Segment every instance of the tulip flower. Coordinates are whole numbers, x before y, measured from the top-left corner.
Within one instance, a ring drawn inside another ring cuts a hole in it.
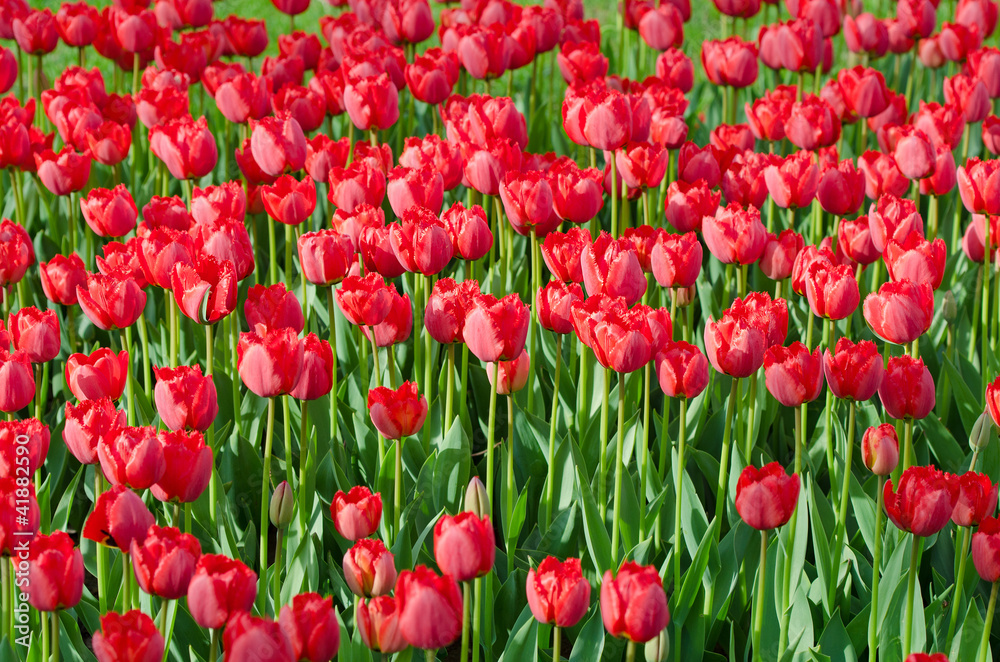
[[[124,185],[120,184],[111,190],[95,188],[91,190],[86,197],[81,197],[80,204],[84,219],[96,235],[100,237],[120,237],[125,235],[135,228],[138,211],[131,195]]]
[[[580,559],[570,558],[562,562],[549,555],[535,568],[529,569],[526,586],[527,601],[534,617],[540,622],[554,625],[557,631],[562,628],[572,627],[582,619],[589,609],[591,588],[590,584],[582,575]]]
[[[867,215],[862,215],[853,220],[842,219],[838,227],[838,246],[841,252],[852,261],[864,265],[870,264],[879,259],[880,254],[874,246],[871,236],[871,232]]]
[[[151,488],[152,495],[162,502],[189,503],[196,501],[208,485],[211,478],[213,465],[213,451],[205,443],[204,437],[197,431],[178,430],[173,432],[160,431],[157,438],[162,451],[165,468],[161,477]]]
[[[126,486],[121,484],[113,486],[107,491],[98,495],[94,508],[84,524],[83,537],[101,544],[129,551],[133,541],[143,542],[150,526],[154,524],[154,518],[140,497]]]
[[[280,629],[291,644],[293,660],[309,660],[313,662],[329,662],[336,656],[340,641],[340,631],[336,613],[333,606],[331,597],[323,597],[316,593],[302,593],[293,597],[291,602],[282,607],[279,619]]]
[[[27,581],[23,589],[31,606],[40,611],[51,612],[75,607],[81,599],[84,581],[84,564],[80,549],[74,546],[72,539],[64,531],[56,531],[50,535],[38,535],[31,541],[28,560]]]
[[[220,261],[207,254],[192,265],[181,262],[176,264],[170,277],[171,291],[179,310],[187,317],[200,324],[207,325],[215,324],[231,313],[236,308],[238,282],[234,264],[230,260]]]
[[[975,567],[981,578],[986,581],[995,583],[1000,580],[1000,520],[993,516],[989,516],[983,520],[977,531],[972,537],[972,556]],[[980,660],[986,659],[982,656]]]
[[[528,308],[520,300],[516,294],[509,295],[499,300],[487,294],[478,294],[471,299],[463,329],[463,337],[471,352],[480,360],[487,363],[513,360],[523,351],[528,329]]]
[[[933,408],[935,401],[935,391],[932,377],[921,359],[915,359],[908,356],[890,357],[878,394],[888,414],[896,419],[921,419],[927,416]]]
[[[584,285],[589,295],[604,294],[613,297],[624,297],[628,306],[637,302],[646,290],[646,280],[633,245],[625,239],[614,239],[607,232],[602,232],[595,241],[584,249],[581,254],[581,263]]]
[[[360,599],[356,611],[356,619],[360,636],[364,644],[373,651],[380,652],[387,655],[405,650],[409,644],[404,640],[399,627],[399,612],[396,599],[386,596],[379,596],[368,600]]]
[[[60,152],[54,153],[50,148],[34,154],[34,160],[38,175],[44,186],[54,195],[63,196],[82,190],[89,177],[92,157],[89,152],[79,154],[70,146],[66,146]]]
[[[345,168],[336,167],[330,170],[328,199],[331,204],[349,213],[356,211],[363,205],[380,206],[385,195],[386,189],[386,182],[385,175],[381,170],[365,160],[357,160]]]
[[[400,573],[395,593],[399,620],[399,629],[405,641],[414,647],[430,650],[444,647],[452,643],[460,634],[462,621],[462,598],[455,580],[447,575],[439,576],[426,566],[420,564],[412,571],[406,570]]]
[[[391,592],[396,582],[397,574],[393,556],[381,540],[361,538],[345,554],[343,559],[344,579],[348,586],[354,594],[362,598],[387,595]]]
[[[0,477],[14,477],[34,474],[44,462],[49,449],[50,435],[49,428],[36,418],[0,422]]]
[[[118,430],[113,437],[107,436],[98,441],[97,452],[104,475],[112,485],[126,485],[137,490],[149,488],[160,479],[166,468],[161,444],[153,427],[125,427]]]
[[[883,257],[890,277],[893,281],[908,280],[918,286],[927,282],[934,291],[940,286],[943,278],[947,252],[945,242],[939,238],[929,243],[919,232],[911,232],[902,242],[891,238],[886,245]]]
[[[29,357],[25,352],[19,351],[11,353],[0,347],[0,411],[10,414],[27,406],[35,396],[35,380]]]
[[[434,552],[437,565],[446,576],[451,576],[455,581],[466,582],[489,573],[493,567],[496,549],[492,524],[488,516],[481,517],[469,512],[463,512],[455,516],[443,515],[434,527]]]
[[[759,469],[751,466],[746,467],[741,474],[736,489],[736,507],[742,519],[750,526],[761,531],[767,531],[780,527],[789,521],[795,511],[800,487],[800,480],[798,474],[787,475],[783,467],[778,462],[773,462]]]
[[[25,307],[10,315],[9,320],[11,338],[14,349],[25,353],[31,363],[37,364],[49,362],[58,355],[60,350],[60,341],[59,322],[55,312],[50,310],[41,311],[33,307]]]
[[[860,304],[860,291],[852,268],[848,265],[835,266],[825,261],[816,261],[807,268],[805,279],[806,293],[813,314],[831,321],[848,318]]]
[[[266,185],[261,187],[261,197],[266,211],[271,218],[285,225],[298,225],[311,216],[315,208],[316,202],[316,187],[311,177],[307,176],[300,182],[291,175],[279,176],[274,185]]]
[[[600,597],[600,610],[605,629],[613,636],[627,639],[631,645],[648,641],[655,637],[667,626],[669,619],[666,596],[658,573],[653,566],[642,566],[628,560],[620,567],[615,575],[609,570],[604,573],[601,584]]]
[[[194,620],[200,627],[216,630],[221,628],[235,615],[241,612],[247,612],[252,608],[256,594],[257,576],[253,571],[241,562],[219,554],[204,554],[199,558],[188,587],[189,609]]]
[[[363,277],[357,276],[348,276],[342,281],[341,288],[336,291],[336,301],[341,312],[350,323],[360,326],[374,326],[381,323],[391,310],[392,301],[390,293],[381,275],[374,273],[370,273]]]
[[[765,352],[763,363],[766,387],[775,399],[786,407],[797,407],[818,397],[823,385],[823,372],[820,352],[818,347],[810,353],[804,344],[796,342],[787,347],[773,346]]]
[[[864,315],[869,326],[876,335],[888,342],[905,345],[915,340],[928,330],[932,319],[934,302],[932,289],[929,283],[916,284],[908,280],[901,280],[883,284],[877,293],[868,294],[864,303]]]
[[[222,638],[226,662],[232,662],[250,657],[255,657],[263,662],[292,662],[296,660],[291,643],[278,622],[253,616],[248,612],[235,612],[227,622]]]
[[[270,330],[290,329],[297,333],[302,331],[305,324],[301,305],[294,293],[287,289],[283,283],[277,283],[269,287],[258,285],[252,286],[248,291],[246,300],[244,304],[244,314],[248,324],[252,329],[260,325]]]
[[[475,261],[487,255],[492,247],[494,238],[489,226],[485,212],[481,206],[475,205],[467,210],[459,201],[441,215],[441,220],[451,239],[453,248],[453,255],[468,261]]]
[[[392,250],[400,264],[408,271],[430,276],[438,273],[446,267],[453,255],[453,247],[451,238],[440,220],[426,208],[415,206],[407,210],[402,219],[402,223],[389,226],[389,239]]]
[[[272,177],[277,177],[287,172],[295,172],[303,168],[306,156],[306,143],[304,134],[298,122],[286,113],[277,116],[267,117],[255,123],[251,123],[251,134],[250,143],[253,159],[264,173]]]
[[[137,609],[121,614],[109,612],[100,616],[101,629],[93,635],[92,645],[94,649],[94,653],[99,662],[129,662],[137,660],[150,660],[161,659],[164,654],[165,644],[164,638],[150,617]]]
[[[77,304],[77,286],[86,286],[87,273],[82,260],[75,252],[68,256],[56,255],[48,262],[39,263],[39,273],[43,292],[47,298],[54,303],[69,306]],[[29,265],[25,259],[25,268]],[[33,249],[31,253],[33,260]]]
[[[303,345],[292,328],[281,328],[273,329],[257,325],[257,331],[241,333],[238,349],[237,367],[240,377],[249,390],[263,398],[270,398],[289,393],[297,381],[302,367]]]
[[[363,486],[355,486],[347,493],[339,491],[335,494],[331,504],[331,515],[338,533],[348,540],[355,541],[365,538],[373,534],[377,529],[382,516],[382,503],[380,493],[372,494],[368,488]]]
[[[150,130],[150,150],[164,162],[171,175],[178,179],[199,179],[214,169],[218,159],[218,153],[215,140],[207,126],[207,121],[204,117],[197,121],[189,120],[176,120],[165,125],[155,126]]]
[[[111,398],[104,397],[99,399],[85,400],[75,407],[70,403],[66,403],[63,437],[68,449],[75,458],[83,464],[94,464],[98,462],[97,453],[97,442],[106,435],[115,435],[119,429],[126,425],[126,415],[124,411],[116,410]]]
[[[176,528],[152,525],[144,541],[140,542],[133,540],[130,551],[138,584],[147,594],[156,595],[166,600],[175,600],[187,595],[190,582],[201,554],[201,545],[193,535],[182,533]]]
[[[736,263],[742,265],[750,264],[757,261],[762,255],[766,239],[766,231],[760,220],[759,211],[752,206],[745,210],[734,203],[725,208],[719,208],[716,213],[705,217],[702,226],[705,242],[714,256],[725,264]]]
[[[320,340],[315,334],[310,333],[302,340],[303,346],[303,358],[302,369],[295,385],[289,395],[293,398],[303,402],[317,399],[331,392],[333,384],[333,357],[330,343],[324,340]]]

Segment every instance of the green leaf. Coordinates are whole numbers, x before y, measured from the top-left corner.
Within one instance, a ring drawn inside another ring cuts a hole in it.
[[[970,433],[972,428],[982,411],[980,397],[972,392],[952,361],[946,358],[943,362],[943,368],[949,379],[953,390],[954,396],[966,435]]]
[[[703,578],[709,563],[710,558],[715,557],[715,566],[718,566],[718,550],[715,538],[718,521],[714,520],[704,534],[695,554],[691,565],[684,574],[680,591],[673,596],[674,602],[671,606],[671,617],[674,622],[684,624],[692,606],[701,589]],[[707,579],[711,582],[714,578],[714,573]]]
[[[605,642],[605,630],[599,609],[595,611],[586,622],[574,644],[569,658],[570,662],[599,662],[602,658]]]
[[[841,615],[838,609],[828,622],[819,640],[819,649],[828,655],[831,662],[857,662],[858,657],[847,631],[843,624]]]
[[[533,616],[529,607],[525,605],[512,629],[513,633],[509,640],[500,660],[504,662],[520,662],[528,660],[538,661],[538,647],[535,642],[538,628],[538,622]]]
[[[600,512],[588,481],[578,467],[578,484],[582,499],[584,512],[584,530],[589,552],[599,575],[612,568],[613,562],[612,558],[611,545],[606,526],[600,515]],[[576,454],[576,447],[574,443],[574,451]]]

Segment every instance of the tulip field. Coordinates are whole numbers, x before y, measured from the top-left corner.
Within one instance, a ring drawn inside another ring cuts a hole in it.
[[[245,0],[0,1],[0,662],[622,662],[983,662],[1000,659],[1000,518],[1000,34],[995,0]]]

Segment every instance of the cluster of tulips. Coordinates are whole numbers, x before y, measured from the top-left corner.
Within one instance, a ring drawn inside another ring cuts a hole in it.
[[[462,0],[456,7],[406,0],[271,0],[286,20],[218,16],[211,0],[117,0],[102,10],[80,1],[51,10],[0,1],[0,193],[0,312],[0,653],[12,659],[130,661],[320,662],[376,659],[522,660],[853,659],[924,662],[989,660],[1000,579],[998,500],[1000,401],[1000,166],[1000,58],[997,1],[720,0],[693,9],[688,0],[624,0],[614,27],[585,18],[583,1]],[[684,40],[694,14],[720,16],[718,39]]]

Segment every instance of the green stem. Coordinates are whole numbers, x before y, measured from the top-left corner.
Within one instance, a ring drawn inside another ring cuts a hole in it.
[[[404,439],[401,438],[396,440],[395,447],[394,480],[394,495],[393,499],[394,507],[394,530],[395,536],[399,536],[400,530],[402,503],[402,446]]]
[[[948,631],[945,641],[945,645],[950,648],[956,629],[959,607],[961,602],[964,585],[964,580],[971,537],[971,527],[962,527],[963,529],[959,558],[959,567],[955,582],[955,589],[952,603],[952,607]]]
[[[599,451],[599,462],[598,499],[602,522],[606,520],[607,506],[607,492],[606,485],[609,405],[611,370],[606,367],[603,371],[603,395],[601,413],[601,443]]]
[[[122,563],[122,570],[123,574],[122,583],[123,606],[122,613],[131,609],[132,599],[131,595],[132,573],[130,558],[128,553],[122,551],[121,557]]]
[[[470,609],[472,598],[472,586],[471,582],[467,581],[463,583],[463,618],[461,640],[460,658],[461,662],[466,662],[468,659],[468,654],[471,624],[471,618]]]
[[[727,406],[723,440],[716,496],[716,503],[714,519],[721,521],[716,530],[716,535],[720,537],[722,528],[721,517],[723,516],[727,499],[728,469],[732,431],[732,425],[739,386],[739,379],[734,377],[732,380],[730,396]]]
[[[748,412],[745,445],[745,451],[744,455],[747,462],[750,462],[751,455],[753,448],[755,439],[753,435],[753,430],[755,422],[757,383],[757,379],[758,375],[756,371],[750,376],[749,385]]]
[[[683,548],[683,539],[681,533],[681,527],[683,496],[683,481],[685,474],[685,465],[686,435],[685,431],[687,399],[683,398],[680,402],[680,410],[678,423],[679,427],[677,441],[677,462],[675,470],[675,511],[674,534],[674,593],[680,589],[681,573],[681,564]],[[664,453],[666,448],[664,444]]]
[[[617,238],[618,234],[618,214],[617,210],[618,204],[618,192],[617,169],[615,153],[613,151],[610,158],[611,174],[611,233],[613,238]]]
[[[562,334],[555,334],[555,363],[554,386],[552,402],[550,413],[549,448],[548,459],[548,473],[546,485],[546,502],[545,529],[547,530],[551,524],[553,516],[555,495],[554,493],[556,449],[556,435],[561,365],[561,352]]]
[[[494,472],[494,449],[495,443],[496,409],[497,397],[496,388],[491,388],[488,424],[487,457],[487,475],[486,484],[487,494],[490,500],[491,505],[493,502]],[[499,369],[499,361],[493,363],[493,384],[497,384]]]
[[[791,563],[792,555],[790,552],[783,569],[782,592],[778,654],[779,660],[784,654],[788,643],[790,620]],[[801,475],[803,436],[803,426],[805,414],[804,407],[793,408],[794,418],[794,473]],[[788,547],[791,551],[794,547],[797,530],[797,514],[793,511],[788,530]]]
[[[997,599],[998,591],[1000,588],[1000,582],[994,582],[992,588],[991,594],[988,606],[979,653],[978,662],[985,662],[987,657],[987,652],[989,648],[989,642]]]
[[[481,613],[482,601],[483,581],[483,577],[477,577],[474,581],[473,613],[472,632],[472,650],[471,652],[472,662],[478,662],[479,658],[480,641],[481,633]]]
[[[990,272],[992,266],[990,260],[992,252],[991,248],[990,227],[989,217],[984,220],[984,244],[986,248],[983,272],[983,287],[982,302],[980,310],[981,314],[981,352],[980,369],[983,374],[989,373],[991,369],[988,352],[989,348],[990,314]],[[987,384],[987,380],[983,379],[983,395]]]
[[[632,641],[628,641],[626,651],[626,662],[634,662],[636,657],[636,643]]]
[[[558,625],[553,627],[552,652],[552,658],[554,662],[561,662],[561,629]]]
[[[146,396],[150,401],[152,398],[151,361],[151,356],[149,347],[148,334],[144,315],[140,315],[137,320],[142,351],[143,388]]]
[[[269,217],[267,221],[268,227],[269,256],[268,271],[268,281],[271,285],[277,283],[277,257],[275,219]]]
[[[283,530],[279,528],[276,534],[276,544],[275,557],[273,567],[274,569],[272,577],[273,581],[273,594],[274,612],[276,615],[279,611],[281,582],[281,570],[283,546],[284,542]]]
[[[879,587],[881,571],[882,541],[882,527],[884,499],[883,495],[884,477],[879,476],[877,483],[877,497],[875,527],[875,545],[873,555],[873,569],[871,611],[869,623],[868,639],[869,659],[874,661],[877,657],[878,638],[877,638],[879,622]]]
[[[905,471],[908,467],[912,466],[913,460],[913,419],[907,419],[904,424],[904,456],[903,460],[902,471]]]
[[[59,662],[60,658],[60,649],[59,645],[60,635],[60,630],[59,613],[58,610],[51,612],[51,634],[52,638],[51,649],[51,662]],[[45,617],[43,613],[42,618]]]
[[[135,415],[135,402],[132,371],[132,366],[134,362],[134,353],[132,345],[132,340],[131,327],[126,327],[124,330],[123,344],[128,354],[128,365],[126,377],[126,390],[128,403],[127,410],[127,419],[129,425],[135,425],[136,420]]]
[[[260,557],[257,603],[258,611],[262,615],[266,613],[266,603],[267,587],[266,576],[268,551],[267,546],[267,536],[269,520],[269,491],[271,458],[273,443],[275,404],[274,398],[269,398],[267,406],[267,417],[266,438],[264,451],[260,511],[259,545],[259,559]]]
[[[614,566],[617,567],[619,559],[619,516],[620,510],[623,464],[625,396],[625,373],[619,373],[618,385],[619,397],[617,419],[616,456],[615,471],[614,504],[612,535],[612,558]]]
[[[648,452],[649,443],[648,436],[650,413],[650,390],[652,362],[648,362],[644,368],[643,421],[641,440],[642,445],[640,454],[639,499],[639,541],[645,540],[647,528],[646,515],[646,499]],[[620,421],[622,415],[620,412]]]
[[[327,303],[329,319],[329,343],[331,348],[332,358],[332,386],[330,394],[330,427],[331,443],[336,440],[337,436],[338,385],[338,366],[337,349],[336,326],[336,312],[334,304],[334,288],[331,286],[327,288]]]
[[[241,417],[240,380],[235,374],[230,374],[230,379],[232,386],[233,409],[234,413],[234,431],[238,436],[242,430]],[[235,368],[239,338],[240,331],[239,316],[234,314],[228,316],[231,332],[231,351],[232,363],[228,366],[231,373],[235,373]],[[336,379],[336,373],[334,373],[334,379]]]
[[[514,548],[517,542],[510,529],[513,519],[515,499],[514,460],[514,400],[512,395],[507,395],[508,423],[508,442],[506,476],[506,490],[507,494],[506,505],[506,519],[508,530],[508,537],[506,549],[507,563],[507,573],[509,577],[513,574],[514,558]]]
[[[425,662],[436,662],[436,650],[432,649],[427,649],[424,651],[425,657]]]
[[[761,534],[760,561],[758,572],[758,583],[756,589],[756,602],[752,638],[753,636],[753,659],[756,661],[762,660],[761,647],[761,634],[763,623],[764,599],[766,592],[765,588],[767,556],[767,531],[762,529]]]
[[[10,589],[10,562],[8,558],[0,558],[0,584],[2,584],[2,596],[0,596],[0,604],[2,604],[2,629],[0,633],[4,639],[11,641],[10,622],[10,617],[12,607],[10,598],[11,594]]]
[[[96,548],[99,611],[101,615],[107,613],[107,575],[106,570],[107,552],[106,547],[102,544],[98,544]],[[103,491],[103,478],[101,470],[99,466],[95,466],[95,504],[98,497]]]
[[[849,404],[849,418],[846,445],[846,450],[842,489],[838,513],[837,527],[833,544],[834,562],[831,567],[833,575],[832,580],[829,584],[828,600],[832,612],[837,589],[839,585],[840,564],[845,541],[847,513],[853,453],[856,418],[856,404],[852,399]]]
[[[903,659],[905,660],[910,654],[912,650],[912,629],[914,614],[913,605],[916,589],[916,580],[919,569],[921,546],[921,541],[915,534],[911,534],[911,555],[908,579],[907,595],[907,599],[904,622],[903,643]]]
[[[211,634],[210,653],[207,662],[217,662],[218,656],[219,643],[221,635],[221,629],[213,629]]]
[[[285,456],[284,458],[286,479],[294,490],[296,486],[294,480],[292,446],[290,410],[290,402],[291,396],[286,394],[282,398],[283,431]],[[302,440],[299,441],[301,446]]]
[[[455,386],[456,354],[455,344],[453,343],[448,345],[448,357],[446,383],[445,410],[445,418],[444,425],[446,433],[449,432],[454,421],[454,390]]]
[[[540,266],[539,249],[536,229],[532,225],[530,233],[531,267],[531,278],[530,299],[531,313],[529,321],[529,362],[526,386],[527,390],[527,412],[533,412],[533,391],[535,364],[540,360],[536,350],[537,320],[537,294],[540,287]]]

